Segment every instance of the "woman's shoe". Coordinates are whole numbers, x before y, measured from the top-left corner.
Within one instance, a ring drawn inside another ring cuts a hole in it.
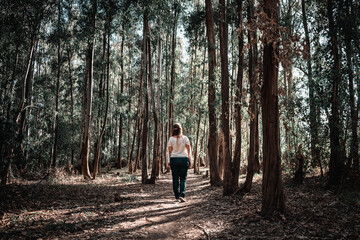
[[[186,202],[185,198],[181,197],[179,198],[180,202]]]

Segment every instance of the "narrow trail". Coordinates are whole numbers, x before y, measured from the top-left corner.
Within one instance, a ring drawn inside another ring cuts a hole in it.
[[[140,174],[130,176],[124,172],[107,174],[92,181],[86,182],[79,176],[56,183],[48,183],[28,182],[28,184],[12,184],[1,189],[0,193],[6,193],[7,198],[1,198],[0,209],[4,213],[1,223],[0,239],[26,239],[30,238],[49,239],[57,238],[62,239],[206,239],[214,232],[223,230],[227,215],[237,208],[229,197],[230,202],[221,196],[222,188],[210,188],[209,178],[193,174],[193,170],[189,170],[187,183],[186,202],[182,203],[176,203],[173,195],[171,174],[162,174],[155,184],[142,185]],[[120,196],[120,201],[113,200],[116,193]]]
[[[315,178],[309,178],[302,186],[295,186],[289,183],[285,183],[287,213],[283,215],[276,214],[268,218],[261,217],[258,213],[261,207],[261,176],[255,176],[252,191],[241,198],[222,196],[222,188],[211,188],[208,178],[193,174],[193,170],[189,170],[187,185],[186,203],[175,203],[172,188],[171,174],[163,174],[154,185],[141,185],[140,174],[134,175],[127,174],[124,169],[117,174],[117,171],[105,174],[93,181],[85,181],[79,176],[58,176],[54,182],[25,181],[21,180],[0,188],[0,239],[295,239],[299,238],[358,239],[360,231],[360,205],[344,195],[325,190],[322,182]],[[244,181],[245,176],[241,176],[240,182]],[[116,202],[115,194],[119,195]]]
[[[199,208],[200,205],[204,205],[206,200],[203,194],[210,193],[204,189],[209,189],[208,179],[204,179],[201,175],[196,175],[189,173],[187,184],[187,193],[186,202],[182,203],[175,202],[172,190],[172,185],[171,174],[162,175],[155,185],[147,185],[137,186],[139,193],[124,194],[124,197],[129,197],[135,199],[134,206],[125,208],[120,214],[122,220],[119,226],[119,236],[127,238],[172,239],[191,239],[206,238],[204,231],[198,222],[204,217],[203,208]]]

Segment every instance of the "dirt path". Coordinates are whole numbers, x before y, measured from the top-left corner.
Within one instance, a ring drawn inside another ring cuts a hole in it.
[[[156,185],[145,185],[140,187],[139,193],[126,194],[126,196],[136,199],[133,207],[127,207],[120,213],[122,220],[119,226],[119,234],[121,237],[159,239],[196,239],[205,237],[204,233],[198,221],[202,218],[202,211],[196,206],[204,204],[204,188],[208,187],[208,180],[204,179],[200,175],[189,174],[187,185],[187,202],[183,203],[176,203],[174,198],[172,190],[171,174],[167,175],[163,175]]]
[[[187,201],[183,203],[175,203],[172,190],[171,174],[162,175],[155,185],[143,185],[139,182],[140,176],[135,177],[123,173],[119,175],[111,174],[93,181],[85,182],[79,177],[52,184],[30,182],[24,185],[13,184],[1,189],[2,196],[7,195],[0,204],[3,213],[2,217],[0,237],[6,239],[48,238],[73,239],[80,238],[99,239],[137,239],[141,238],[154,239],[194,239],[205,238],[209,231],[201,222],[207,214],[203,212],[207,205],[207,196],[212,192],[207,179],[199,175],[194,175],[189,172],[187,187]],[[113,199],[115,194],[119,194],[120,198],[117,202]]]
[[[222,188],[210,188],[209,179],[189,172],[187,188],[187,203],[175,203],[172,191],[171,174],[162,175],[155,185],[141,185],[140,176],[131,176],[124,172],[107,174],[93,181],[85,182],[79,177],[58,177],[56,182],[48,183],[28,182],[14,183],[0,189],[0,239],[160,239],[287,239],[302,238],[355,239],[359,237],[360,227],[360,200],[356,197],[359,192],[349,191],[349,193],[336,194],[323,188],[323,183],[315,179],[307,179],[304,185],[300,186],[285,184],[285,193],[287,197],[287,212],[284,216],[277,214],[269,218],[263,218],[257,213],[261,207],[261,177],[256,176],[252,191],[241,199],[222,196]],[[113,199],[115,194],[119,194],[120,198],[117,202]]]

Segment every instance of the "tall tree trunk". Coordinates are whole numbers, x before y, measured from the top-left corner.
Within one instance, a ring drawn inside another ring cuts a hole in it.
[[[214,22],[213,12],[211,0],[205,0],[206,20],[206,27],[208,50],[208,72],[209,70],[208,76],[209,80],[208,87],[208,97],[209,119],[209,131],[208,150],[208,154],[210,165],[210,182],[212,186],[221,186],[221,180],[219,175],[219,171],[217,163],[217,152],[216,148],[217,144],[217,126],[215,105],[216,91],[216,84],[214,71],[216,66],[216,47],[215,43]]]
[[[51,161],[51,168],[54,169],[56,168],[57,157],[58,139],[58,134],[59,128],[58,130],[59,114],[59,102],[60,82],[61,62],[61,41],[60,36],[57,37],[59,37],[58,41],[57,52],[57,75],[56,84],[55,105],[55,110],[54,137],[54,141],[52,150]],[[61,22],[61,0],[58,3],[58,31],[60,34]]]
[[[137,135],[137,131],[139,123],[138,119],[140,118],[137,117],[135,122],[134,129],[133,140],[131,146],[131,150],[129,154],[128,161],[129,159],[129,173],[132,173],[134,171],[135,165],[133,163],[133,153],[135,144],[135,140]]]
[[[352,134],[350,146],[349,163],[349,168],[353,162],[353,168],[357,173],[359,170],[359,158],[358,137],[357,130],[358,120],[355,103],[354,81],[353,64],[352,58],[353,56],[353,50],[351,42],[351,35],[353,32],[353,24],[347,24],[344,29],[346,52],[347,71],[348,75],[349,83],[349,98],[351,117],[351,128]],[[354,10],[352,6],[351,1],[346,1],[347,4],[346,9],[346,15],[348,19],[352,19],[352,11]]]
[[[168,159],[168,156],[167,145],[170,132],[169,128],[170,124],[169,125],[169,119],[167,124],[166,125],[164,121],[164,127],[163,131],[164,135],[163,137],[164,139],[163,144],[163,148],[165,149],[164,153],[165,165],[166,170],[165,173],[169,172],[170,170],[169,163],[168,165],[169,161],[170,155]],[[168,86],[169,78],[169,59],[168,55],[169,51],[169,33],[166,34],[165,47],[165,52],[166,50],[165,59],[165,85],[164,90],[166,94],[169,94]],[[169,108],[168,110],[169,104],[169,98],[166,98],[165,107],[166,105],[166,112],[169,112]]]
[[[238,187],[238,181],[240,172],[241,154],[242,141],[241,140],[241,121],[242,123],[241,107],[242,97],[243,79],[244,58],[243,49],[244,42],[243,37],[243,0],[237,0],[238,11],[238,15],[239,19],[238,25],[241,30],[238,36],[238,56],[239,60],[236,86],[235,109],[235,122],[236,132],[235,149],[233,162],[232,173],[232,181],[231,185],[233,186],[233,190]]]
[[[147,183],[148,178],[147,167],[147,158],[148,142],[149,120],[149,107],[148,84],[148,60],[147,62],[149,48],[148,50],[147,40],[149,31],[148,14],[148,9],[146,8],[144,13],[143,32],[143,43],[142,66],[144,74],[143,75],[145,94],[145,99],[143,113],[143,125],[142,130],[141,145],[140,160],[142,164],[142,182],[143,184]]]
[[[16,46],[16,48],[14,58],[14,63],[13,67],[11,80],[9,90],[8,104],[6,114],[8,122],[9,120],[10,122],[10,114],[12,106],[12,96],[13,90],[15,83],[15,79],[17,72],[18,63],[19,59],[19,53],[18,46]]]
[[[157,116],[159,120],[158,135],[158,141],[157,145],[154,142],[154,147],[156,146],[159,148],[158,153],[159,159],[157,163],[157,166],[155,174],[157,178],[158,177],[160,176],[160,168],[161,164],[163,161],[163,151],[165,151],[166,150],[161,147],[162,145],[162,139],[163,133],[162,135],[163,127],[163,121],[160,116],[160,110],[161,104],[160,97],[162,94],[161,88],[162,88],[161,82],[162,70],[162,47],[161,32],[159,33],[158,42],[158,54],[157,75],[157,84],[155,84],[156,88],[156,93],[154,97],[156,96],[156,106]],[[161,23],[159,18],[158,24],[161,30]]]
[[[199,174],[200,172],[200,161],[197,157],[198,153],[198,151],[200,128],[202,113],[199,109],[198,113],[199,117],[198,118],[197,128],[196,137],[195,149],[194,156],[194,172],[195,174]],[[199,102],[201,103],[203,92],[204,87],[204,83],[201,84],[200,98]]]
[[[69,73],[70,89],[70,99],[71,107],[70,105],[71,123],[72,129],[74,129],[74,99],[73,82],[71,65],[72,55],[70,49],[67,54],[68,56],[68,69]],[[73,167],[74,163],[74,147],[72,143],[71,150],[71,164]]]
[[[153,113],[154,127],[153,158],[151,176],[148,182],[148,183],[154,184],[159,170],[160,156],[161,158],[160,151],[160,141],[159,120],[159,110],[157,102],[158,102],[158,91],[154,89],[152,70],[151,59],[151,47],[150,38],[148,38],[147,41],[147,45],[148,45],[147,49],[148,61],[148,70],[149,72],[148,76],[149,84],[148,89],[150,89],[151,102]]]
[[[128,114],[128,120],[127,118],[128,125],[127,123],[128,128],[127,129],[127,156],[129,164],[130,164],[132,157],[131,155],[130,157],[130,153],[131,145],[130,146],[131,138],[131,114]],[[129,96],[128,97],[128,103],[127,101],[128,107],[128,113],[131,113],[131,109],[132,95],[133,94],[132,87],[132,78],[129,78],[128,89]],[[132,61],[130,57],[129,68],[128,72],[131,72],[131,67]]]
[[[169,107],[169,114],[168,121],[169,135],[170,137],[173,124],[173,113],[174,109],[173,105],[174,97],[175,77],[175,70],[176,50],[176,43],[178,14],[178,4],[177,0],[174,0],[174,20],[172,32],[172,38],[171,59],[171,63],[170,84],[170,89],[169,96],[170,94]]]
[[[218,159],[217,164],[218,162],[219,173],[220,179],[224,179],[224,172],[225,164],[225,160],[224,155],[225,157],[224,149],[225,145],[224,140],[224,135],[223,130],[221,127],[220,132],[217,136],[218,136],[217,147],[217,153]]]
[[[222,113],[221,117],[222,121],[223,141],[223,156],[225,163],[224,173],[223,192],[224,195],[229,195],[235,192],[238,186],[237,181],[235,187],[233,184],[233,179],[232,171],[233,165],[232,158],[230,150],[230,140],[229,117],[229,81],[228,58],[228,29],[226,13],[226,9],[225,0],[219,0],[220,22],[219,26],[220,32],[220,43],[221,65],[221,89],[222,109]]]
[[[279,52],[278,33],[276,30],[276,36],[265,36],[264,44],[263,63],[263,77],[264,77],[262,89],[262,113],[263,135],[263,169],[262,192],[262,204],[261,213],[264,215],[268,215],[277,210],[281,212],[285,211],[285,203],[282,180],[281,159],[279,120],[278,91],[278,72],[279,62],[277,57]],[[268,21],[273,21],[278,24],[279,18],[279,0],[264,0],[264,11],[269,19]],[[272,41],[268,42],[268,39],[275,39],[276,42]]]
[[[13,155],[14,147],[13,145],[8,149],[4,149],[6,153],[5,152],[6,157],[5,166],[3,172],[0,173],[1,179],[1,184],[6,186],[13,159]],[[12,100],[11,94],[13,90],[15,79],[18,63],[18,59],[19,53],[18,48],[16,45],[15,57],[12,74],[10,86],[9,91],[9,97],[7,109],[7,121],[10,121],[10,115]],[[8,139],[8,142],[12,143],[14,141],[13,137],[10,139]]]
[[[94,154],[94,161],[93,178],[95,179],[100,167],[100,161],[102,144],[102,140],[106,127],[108,115],[109,103],[109,92],[110,72],[110,45],[111,25],[112,17],[111,14],[108,18],[107,47],[107,62],[106,89],[106,102],[105,113],[102,127],[101,128],[100,133],[97,140],[95,145],[96,147]]]
[[[15,120],[17,124],[19,120],[20,117],[20,124],[18,134],[20,143],[21,151],[23,148],[23,143],[27,111],[27,107],[31,102],[32,83],[33,61],[36,42],[36,33],[34,33],[31,39],[30,50],[28,61],[28,63],[26,73],[23,81],[22,88],[21,102],[18,114]]]
[[[143,130],[142,127],[143,119],[144,115],[143,114],[142,107],[139,107],[138,119],[137,138],[137,145],[136,158],[134,167],[133,172],[136,172],[140,167],[140,157],[141,143],[141,139]]]
[[[127,149],[128,167],[129,173],[132,173],[133,171],[134,166],[133,163],[133,155],[134,145],[136,137],[137,121],[136,119],[134,127],[133,133],[134,132],[132,139],[132,144],[130,144],[131,140],[131,114],[128,114],[128,116],[127,123],[128,121],[127,138]],[[129,94],[127,102],[128,106],[128,113],[131,113],[131,105],[133,92],[132,87],[132,78],[129,78],[128,91]],[[132,56],[131,54],[130,56],[129,67],[128,72],[131,72]]]
[[[333,12],[333,8],[334,8],[332,0],[327,0],[327,10],[329,25],[329,34],[331,41],[332,54],[334,62],[332,70],[332,80],[333,84],[332,86],[331,109],[331,114],[329,123],[330,133],[330,150],[331,148],[329,167],[329,185],[336,185],[340,183],[342,172],[342,162],[344,160],[339,157],[341,156],[340,151],[341,151],[340,146],[339,112],[338,108],[339,96],[338,97],[339,83],[341,78],[340,71],[341,71],[340,62],[339,50],[338,46],[337,33],[335,27]]]
[[[204,117],[204,128],[201,140],[200,141],[200,146],[201,152],[205,152],[204,149],[204,139],[207,139],[206,135],[207,131],[206,127],[207,123],[207,119],[208,118]],[[204,46],[204,52],[203,57],[204,55],[202,66],[203,64],[202,73],[202,79],[203,81],[205,80],[205,76],[206,60],[206,56],[207,48],[208,47]],[[200,157],[199,161],[199,165],[208,167],[208,161],[206,161],[207,157],[203,158],[204,157]],[[203,84],[205,84],[204,82]]]
[[[85,95],[85,99],[86,105],[84,117],[84,131],[83,136],[80,156],[82,165],[82,174],[85,179],[90,179],[89,160],[89,150],[91,134],[91,126],[92,106],[93,84],[93,68],[94,56],[95,38],[95,34],[97,6],[97,0],[91,0],[91,12],[89,17],[91,18],[91,24],[90,28],[91,32],[89,36],[88,43],[88,47],[86,55],[85,74],[86,89],[85,87],[84,91],[86,91]]]
[[[145,122],[144,116],[144,112],[146,112],[142,110],[143,105],[142,101],[143,87],[143,81],[145,84],[146,78],[146,41],[147,33],[146,31],[147,25],[145,17],[147,18],[147,11],[146,9],[144,13],[143,34],[143,47],[142,60],[142,64],[140,74],[139,95],[137,111],[137,121],[138,125],[137,132],[137,148],[135,164],[133,171],[136,172],[139,167],[140,162],[141,158],[140,156],[141,154],[141,149],[142,145],[141,141],[143,136],[144,128],[141,127],[141,126],[144,120]],[[145,75],[145,79],[144,81],[144,77]],[[145,151],[146,153],[146,148]]]
[[[257,58],[257,50],[256,37],[257,39],[256,29],[252,29],[248,31],[248,42],[250,43],[249,56],[249,67],[248,71],[250,84],[250,103],[249,107],[250,117],[250,129],[249,152],[247,170],[246,179],[244,184],[241,189],[241,192],[246,193],[250,191],[251,189],[254,174],[259,170],[259,132],[258,119],[259,114],[256,89],[257,89],[258,80],[256,68],[258,59]],[[248,4],[247,9],[250,25],[253,25],[255,23],[254,10],[254,0],[248,0]]]
[[[323,175],[322,166],[320,159],[318,155],[317,143],[318,133],[318,127],[316,115],[315,92],[315,83],[313,79],[312,67],[311,64],[312,60],[311,53],[311,45],[308,27],[307,21],[306,8],[305,0],[301,0],[302,8],[302,18],[304,29],[305,35],[306,49],[308,57],[307,60],[307,72],[309,92],[309,102],[310,108],[309,119],[310,123],[311,147],[311,157],[313,163],[318,163],[321,169],[321,176]]]
[[[120,56],[121,61],[120,62],[121,74],[120,101],[120,107],[123,103],[123,99],[122,101],[124,90],[124,53],[123,55],[124,49],[124,44],[125,34],[123,33],[121,44],[121,58]],[[119,139],[117,163],[118,167],[121,168],[122,147],[123,129],[123,117],[121,112],[120,111],[119,135]]]

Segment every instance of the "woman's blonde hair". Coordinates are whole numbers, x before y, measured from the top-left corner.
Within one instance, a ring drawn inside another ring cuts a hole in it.
[[[180,123],[175,123],[174,125],[173,123],[172,136],[174,136],[182,135],[182,128]]]

